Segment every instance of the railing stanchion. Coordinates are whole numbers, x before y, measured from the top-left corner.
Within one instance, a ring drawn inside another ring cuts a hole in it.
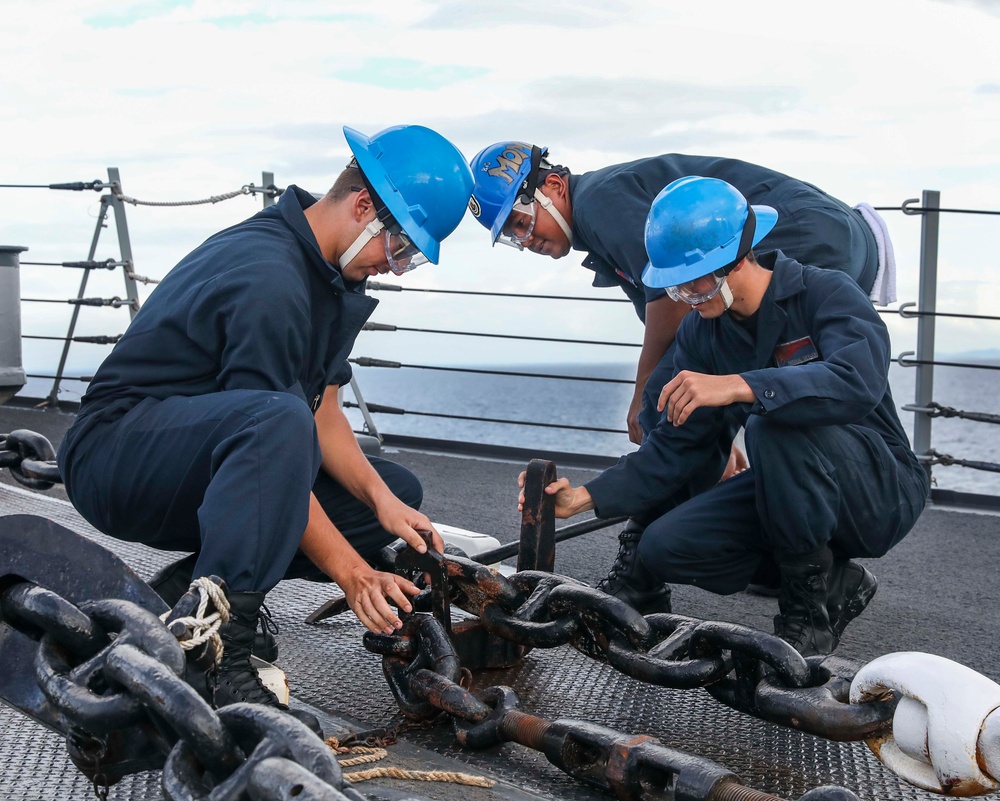
[[[74,305],[71,315],[66,337],[50,392],[46,399],[46,405],[53,407],[58,407],[58,393],[80,311],[81,305]],[[101,233],[107,221],[109,195],[103,195],[86,261],[93,261],[95,256]],[[78,300],[84,296],[91,270],[84,268],[77,296]]]
[[[938,256],[940,217],[940,191],[925,189],[922,193],[922,213],[918,307],[921,311],[931,313],[918,316],[916,351],[915,404],[919,407],[928,407],[933,400],[934,365],[928,362],[933,362],[935,354],[935,319],[937,288]],[[927,453],[931,448],[931,436],[932,418],[925,414],[916,414],[914,421],[913,449],[918,455]],[[925,469],[931,475],[931,465],[925,462]]]

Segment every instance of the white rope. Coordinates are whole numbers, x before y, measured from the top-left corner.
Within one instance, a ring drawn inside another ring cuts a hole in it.
[[[183,650],[190,650],[207,642],[211,643],[215,661],[221,659],[223,647],[219,630],[222,624],[228,622],[230,617],[228,600],[221,588],[207,577],[202,577],[192,581],[188,592],[198,592],[200,597],[199,604],[194,614],[190,616],[178,618],[172,622],[172,626],[179,624],[184,627],[189,636],[178,642]],[[210,600],[216,611],[209,615],[205,614]],[[164,622],[172,612],[169,611],[160,616]]]
[[[192,206],[192,205],[213,204],[237,197],[241,195],[250,194],[253,190],[248,186],[241,187],[241,189],[219,195],[215,195],[204,199],[185,201],[142,201],[126,195],[120,192],[115,193],[115,197],[122,202],[134,205],[139,205],[165,207]]]

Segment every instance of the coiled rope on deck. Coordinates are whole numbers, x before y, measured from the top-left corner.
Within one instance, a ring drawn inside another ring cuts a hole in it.
[[[374,779],[388,778],[429,782],[446,782],[488,788],[495,786],[496,782],[481,776],[451,771],[417,771],[394,767],[381,767],[352,772],[343,774],[344,778],[353,783],[357,783]],[[362,746],[342,746],[337,738],[329,737],[325,742],[338,756],[352,754],[357,755],[338,761],[342,768],[379,761],[388,757],[388,752],[385,748]]]

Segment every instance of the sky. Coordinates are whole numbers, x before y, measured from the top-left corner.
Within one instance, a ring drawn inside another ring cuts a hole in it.
[[[126,0],[8,0],[4,3],[5,39],[0,58],[0,116],[4,121],[0,184],[106,180],[108,167],[120,168],[124,193],[147,202],[195,200],[239,189],[272,170],[277,184],[324,192],[350,157],[341,129],[345,124],[370,134],[394,124],[425,124],[450,138],[468,158],[490,143],[514,138],[547,146],[554,160],[578,173],[643,156],[677,152],[742,158],[809,181],[853,205],[896,206],[926,190],[939,190],[944,208],[1000,209],[1000,3],[993,0],[850,0],[820,5],[788,0],[676,2],[660,0],[505,0],[383,0],[377,3]],[[576,303],[380,292],[375,321],[410,327],[641,342],[642,329],[628,303]],[[595,290],[577,252],[560,261],[489,245],[487,232],[469,214],[443,246],[441,263],[389,281],[420,288],[624,298],[616,289]],[[97,193],[0,189],[0,244],[28,246],[24,262],[82,259],[90,245],[99,206]],[[636,349],[553,345],[507,340],[365,333],[354,353],[415,364],[634,361]],[[1000,307],[1000,278],[994,253],[1000,218],[947,215],[942,220],[938,310],[995,315]],[[260,197],[243,196],[213,205],[127,208],[137,273],[157,278],[208,235],[259,210]],[[917,300],[920,218],[884,211],[899,262],[899,302]],[[25,264],[20,273],[23,297],[67,298],[76,294],[81,273]],[[994,322],[938,322],[938,352],[992,348]],[[22,324],[25,334],[65,333],[70,306],[26,303]],[[128,320],[125,312],[87,308],[80,313],[79,333],[120,334]],[[28,371],[51,370],[59,352],[54,343],[27,342],[24,357]],[[915,323],[886,314],[895,353],[914,349]],[[120,273],[93,276],[86,295],[123,295]],[[97,258],[118,257],[113,228],[102,232]],[[69,365],[94,363],[94,346],[74,346]]]

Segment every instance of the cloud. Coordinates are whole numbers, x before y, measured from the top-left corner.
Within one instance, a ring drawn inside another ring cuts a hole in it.
[[[113,10],[105,10],[83,18],[84,23],[90,27],[100,29],[126,28],[138,22],[154,17],[166,16],[172,11],[180,7],[190,7],[195,4],[195,0],[140,0],[140,2],[124,3],[117,3]]]
[[[976,10],[984,12],[992,16],[996,16],[1000,17],[1000,6],[993,0],[934,0],[934,2],[950,6],[962,6],[972,8]]]
[[[503,48],[507,37],[518,35],[516,31],[505,30],[512,27],[519,27],[529,31],[537,27],[572,29],[602,27],[616,22],[629,11],[629,3],[607,0],[598,7],[588,6],[574,0],[548,0],[544,4],[530,0],[509,0],[503,3],[470,2],[466,0],[449,0],[437,4],[434,11],[416,25],[421,28],[443,29],[484,28],[494,31],[494,37],[484,41],[485,45]]]
[[[415,89],[432,90],[485,76],[491,71],[485,67],[472,67],[456,65],[436,65],[414,59],[402,58],[367,58],[356,64],[332,71],[333,77],[349,82],[365,84],[402,91]]]

